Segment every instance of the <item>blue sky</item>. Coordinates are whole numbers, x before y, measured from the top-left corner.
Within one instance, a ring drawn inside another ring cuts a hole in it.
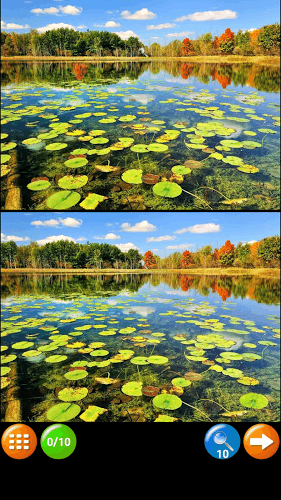
[[[172,213],[165,212],[161,213],[109,213],[103,212],[95,213],[73,212],[51,212],[35,213],[10,212],[1,214],[1,238],[3,242],[13,240],[19,245],[28,244],[32,241],[37,241],[39,245],[62,239],[83,243],[89,242],[106,243],[117,245],[123,252],[136,247],[143,255],[148,249],[163,257],[177,251],[182,252],[186,250],[195,251],[205,245],[212,245],[213,249],[222,246],[228,238],[234,244],[258,241],[265,237],[273,236],[279,234],[280,222],[280,215],[276,213],[257,213],[253,212],[230,213],[184,213],[180,212]]]
[[[272,24],[279,21],[280,6],[278,0],[235,0],[230,0],[226,3],[222,0],[203,0],[199,3],[179,0],[152,0],[148,2],[135,0],[103,0],[103,2],[96,2],[92,0],[39,0],[1,0],[1,27],[6,31],[27,32],[31,29],[36,29],[41,33],[49,29],[60,27],[70,27],[80,31],[91,30],[106,30],[117,33],[124,39],[136,35],[144,44],[150,44],[156,41],[162,44],[168,43],[174,39],[193,38],[203,33],[210,32],[214,35],[221,34],[228,27],[234,31],[258,29],[267,24]]]

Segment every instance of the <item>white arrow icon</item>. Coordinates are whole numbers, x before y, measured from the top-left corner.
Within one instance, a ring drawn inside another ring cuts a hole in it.
[[[274,443],[274,441],[270,439],[270,438],[263,434],[261,438],[250,438],[250,445],[261,445],[263,450],[269,446],[273,443]]]

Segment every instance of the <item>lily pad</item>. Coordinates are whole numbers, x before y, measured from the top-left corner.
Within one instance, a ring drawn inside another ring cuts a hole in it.
[[[142,182],[142,177],[143,171],[140,169],[131,169],[124,172],[121,177],[123,181],[128,183],[131,184],[141,184]]]
[[[82,196],[79,193],[68,190],[63,190],[55,193],[50,196],[46,201],[48,208],[55,210],[65,210],[77,204]]]
[[[58,392],[58,398],[63,401],[67,402],[80,400],[87,396],[89,390],[85,387],[76,387],[74,388],[68,387],[63,389]]]
[[[44,148],[48,151],[56,151],[61,150],[67,147],[67,143],[52,143],[48,145]]]
[[[48,420],[52,421],[61,422],[70,420],[74,418],[79,414],[81,410],[79,405],[73,404],[66,402],[68,403],[60,403],[51,407],[48,411],[46,416]]]
[[[64,162],[65,165],[70,168],[77,168],[82,167],[88,164],[88,160],[85,158],[76,157],[71,159],[70,159]]]
[[[88,180],[88,176],[86,175],[80,175],[74,176],[70,175],[66,175],[58,180],[58,185],[63,189],[67,189],[65,190],[72,189],[77,189],[87,184]]]
[[[87,422],[92,422],[96,421],[99,416],[104,413],[108,411],[108,410],[105,409],[94,405],[90,405],[80,416],[81,419]]]
[[[157,183],[153,187],[153,191],[156,195],[169,198],[174,198],[178,196],[182,193],[182,188],[177,184],[173,182],[165,181]]]
[[[237,170],[238,170],[242,172],[247,173],[253,174],[259,172],[259,168],[255,167],[251,165],[245,164],[243,164],[239,166],[238,165]]]
[[[172,394],[161,394],[154,397],[152,402],[155,407],[168,410],[175,410],[181,407],[182,403],[181,399],[177,396]]]
[[[142,382],[138,381],[132,381],[134,382],[129,382],[123,385],[121,389],[121,391],[125,394],[129,396],[142,396],[142,386],[143,386]]]
[[[246,407],[256,409],[261,409],[268,405],[268,399],[264,396],[260,394],[256,393],[249,393],[240,397],[239,402],[240,400],[240,404]]]
[[[188,167],[184,165],[177,165],[171,168],[172,172],[176,174],[185,175],[191,173],[191,169]]]
[[[98,204],[107,199],[107,197],[94,193],[89,193],[85,199],[80,203],[80,206],[86,210],[95,210],[95,209],[98,205]]]
[[[32,182],[27,185],[27,188],[33,191],[40,191],[49,188],[51,184],[49,181],[45,180],[39,180]]]

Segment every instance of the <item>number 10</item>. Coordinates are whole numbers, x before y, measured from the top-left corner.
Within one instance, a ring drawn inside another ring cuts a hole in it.
[[[229,451],[226,449],[224,449],[222,453],[223,457],[224,458],[228,458],[229,454]],[[219,458],[223,458],[221,456],[221,450],[217,450],[218,455],[219,453]]]

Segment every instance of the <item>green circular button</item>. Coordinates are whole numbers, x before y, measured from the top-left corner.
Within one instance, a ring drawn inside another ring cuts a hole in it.
[[[76,446],[77,441],[76,436],[74,432],[71,428],[66,425],[62,424],[53,424],[45,429],[41,437],[40,443],[41,447],[45,454],[52,458],[57,459],[61,459],[66,458],[72,454]]]

